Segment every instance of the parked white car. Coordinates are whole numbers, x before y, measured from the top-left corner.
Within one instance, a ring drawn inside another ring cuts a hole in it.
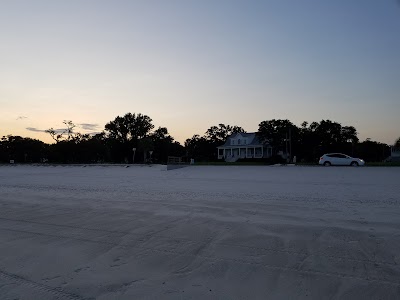
[[[330,154],[325,154],[320,158],[319,163],[320,165],[329,166],[333,165],[342,166],[361,166],[365,165],[365,161],[359,158],[354,158],[344,154],[338,153],[328,153]]]

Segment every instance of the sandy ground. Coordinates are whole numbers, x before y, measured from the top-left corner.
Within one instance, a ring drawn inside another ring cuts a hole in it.
[[[212,167],[189,167],[167,172],[162,166],[144,167],[69,167],[1,166],[0,171],[0,299],[271,299],[400,299],[400,168],[300,167]]]

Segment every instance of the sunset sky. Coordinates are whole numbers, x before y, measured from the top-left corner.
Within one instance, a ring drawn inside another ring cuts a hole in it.
[[[46,141],[50,140],[43,130],[51,127],[62,128],[62,120],[72,120],[81,132],[100,132],[107,122],[128,112],[148,114],[153,120],[155,125],[168,127],[171,135],[181,142],[195,134],[203,134],[210,126],[222,123],[241,126],[248,131],[256,131],[261,121],[276,118],[288,119],[298,125],[303,121],[317,121],[328,119],[357,127],[361,141],[367,138],[391,144],[400,136],[400,2],[396,0],[285,0],[241,1],[231,0],[159,0],[134,1],[64,0],[0,0],[0,136],[10,134],[36,138]]]

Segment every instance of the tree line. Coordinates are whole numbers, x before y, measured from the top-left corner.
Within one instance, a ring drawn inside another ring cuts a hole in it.
[[[148,162],[159,163],[166,163],[168,156],[177,156],[198,161],[217,161],[217,147],[222,145],[231,133],[246,132],[241,126],[220,124],[210,127],[202,136],[196,134],[186,140],[183,145],[176,141],[169,133],[166,127],[155,128],[150,117],[142,114],[128,113],[123,116],[119,116],[106,124],[102,132],[93,135],[77,133],[75,124],[71,121],[64,121],[65,129],[60,132],[52,128],[45,131],[53,138],[54,143],[50,144],[35,139],[9,135],[1,137],[0,144],[0,162],[6,162],[13,161],[27,163],[47,162],[56,163],[103,163],[107,162],[116,163],[144,163]],[[259,124],[258,135],[261,142],[267,143],[273,147],[274,156],[281,152],[289,152],[290,156],[296,156],[298,161],[315,162],[322,154],[330,152],[341,152],[353,156],[360,157],[368,161],[382,161],[390,155],[390,145],[369,140],[360,142],[356,128],[352,126],[343,126],[339,123],[328,120],[323,120],[319,122],[304,122],[298,127],[289,120],[274,119],[263,121]],[[395,144],[400,148],[400,137]]]
[[[344,153],[349,155],[362,158],[368,161],[382,161],[390,155],[390,147],[389,145],[368,139],[360,143],[357,131],[354,126],[342,126],[340,123],[329,120],[322,120],[319,122],[304,122],[299,126],[297,126],[287,119],[273,119],[260,122],[257,133],[259,138],[262,143],[268,143],[273,149],[273,157],[269,159],[272,162],[278,158],[279,159],[278,153],[288,153],[292,158],[296,156],[297,161],[312,162],[316,162],[323,153],[337,152]],[[191,138],[185,141],[185,147],[191,157],[206,161],[213,161],[217,156],[217,147],[223,144],[227,137],[231,134],[237,132],[247,132],[239,126],[233,126],[220,124],[217,126],[212,126],[203,136],[195,135]],[[400,138],[394,143],[400,147]]]
[[[142,163],[151,161],[159,163],[165,163],[168,156],[184,156],[184,147],[171,136],[166,127],[160,127],[154,130],[153,120],[148,116],[141,114],[126,113],[123,117],[118,116],[113,120],[107,123],[102,132],[92,135],[76,132],[76,125],[71,121],[64,120],[65,130],[61,132],[52,128],[45,131],[54,139],[54,144],[48,144],[36,139],[26,138],[15,136],[4,136],[0,142],[0,161],[7,162],[12,159],[18,162],[32,163],[37,162],[68,163],[103,163],[107,162],[116,163],[132,163],[133,161]]]

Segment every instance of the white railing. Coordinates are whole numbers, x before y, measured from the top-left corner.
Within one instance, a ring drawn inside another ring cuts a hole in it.
[[[230,151],[226,151],[228,152],[224,154],[226,155],[220,154],[218,154],[218,159],[230,159],[234,157],[237,157],[237,159],[242,158],[263,158],[264,156],[265,155],[261,152],[257,151],[258,152],[250,151],[250,149],[253,150],[253,148],[247,148],[249,149],[248,151],[244,151],[242,150],[238,153],[236,155],[234,154],[226,154],[231,152]]]

